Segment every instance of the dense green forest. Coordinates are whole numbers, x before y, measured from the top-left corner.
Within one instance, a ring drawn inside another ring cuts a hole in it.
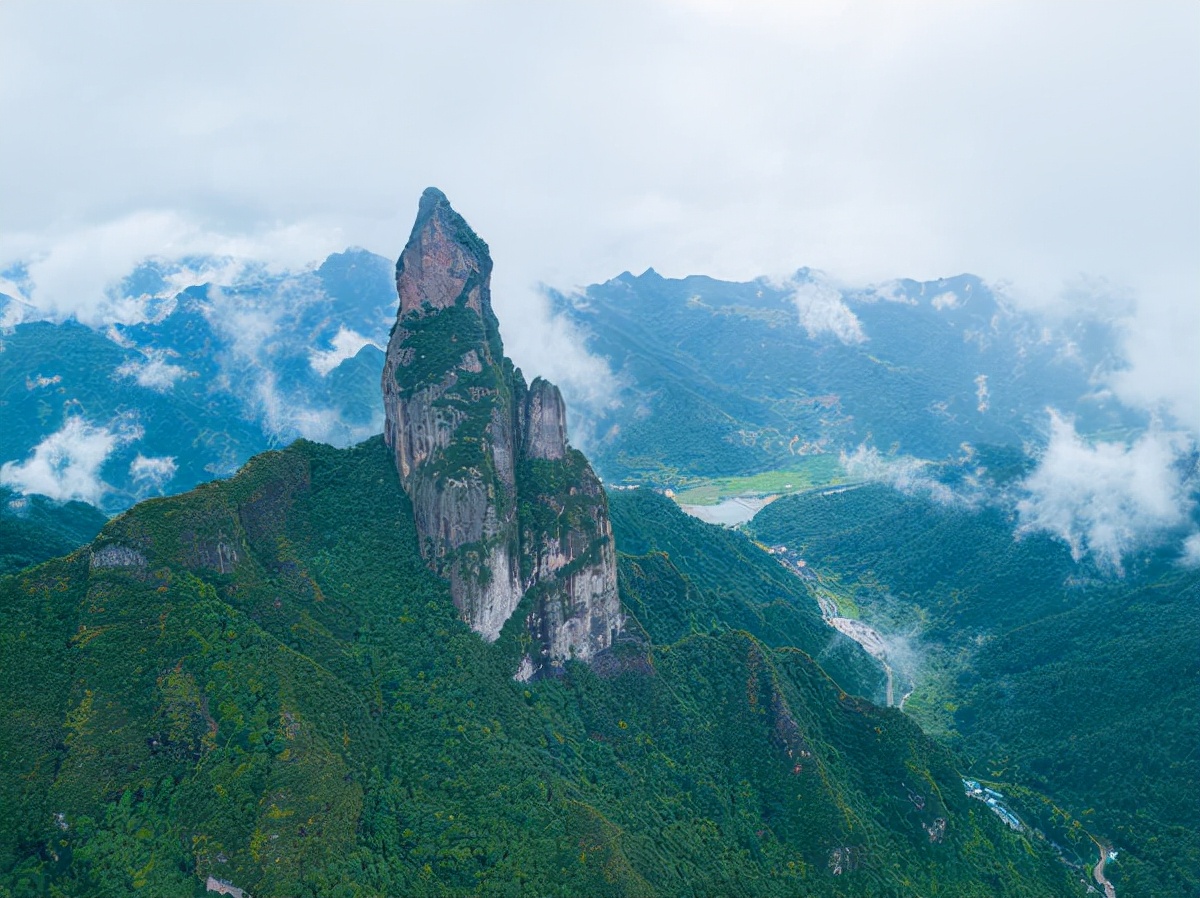
[[[56,503],[42,496],[20,496],[0,486],[0,576],[72,551],[93,539],[107,521],[107,517],[96,508],[81,502]]]
[[[0,765],[0,895],[200,895],[208,874],[228,880],[256,896],[447,895],[1070,895],[1076,888],[1045,846],[1012,833],[982,805],[964,797],[953,758],[902,714],[854,697],[790,640],[817,637],[796,589],[741,537],[697,526],[654,496],[633,495],[613,502],[630,623],[624,640],[589,668],[570,661],[563,677],[517,683],[522,612],[490,646],[457,619],[447,587],[421,564],[411,510],[379,438],[347,451],[306,443],[255,458],[234,479],[142,504],[107,525],[90,547],[0,580]],[[870,674],[844,645],[831,651],[831,668],[870,687]]]
[[[1120,846],[1119,860],[1106,870],[1121,895],[1200,895],[1200,751],[1200,571],[1180,569],[1171,558],[1151,552],[1129,560],[1123,577],[1073,560],[1065,546],[1041,534],[1013,535],[1013,522],[997,509],[948,508],[879,485],[785,498],[767,507],[753,520],[753,533],[764,542],[794,547],[822,577],[819,584],[884,632],[907,633],[918,686],[905,710],[963,750],[978,778],[1024,785],[1050,796],[1090,831]]]

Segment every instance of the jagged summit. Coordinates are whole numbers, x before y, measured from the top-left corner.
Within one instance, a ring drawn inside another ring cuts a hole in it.
[[[530,386],[505,356],[490,298],[491,259],[488,248],[436,187],[422,194],[414,229],[395,269],[400,311],[388,347],[382,382],[386,415],[385,440],[392,450],[404,488],[412,499],[423,555],[433,569],[448,579],[462,619],[488,639],[495,639],[522,599],[532,592],[533,606],[526,620],[532,645],[525,675],[573,656],[585,660],[609,646],[621,623],[606,495],[586,459],[566,443],[565,405],[556,386],[538,377]]]
[[[492,262],[487,245],[452,207],[444,194],[431,186],[422,193],[412,234],[395,267],[401,317],[411,312],[425,314],[451,306],[466,288],[469,295],[468,304],[477,311],[482,311],[480,303],[487,303],[486,316],[494,329],[498,330],[486,289],[481,297],[478,287],[490,277]]]

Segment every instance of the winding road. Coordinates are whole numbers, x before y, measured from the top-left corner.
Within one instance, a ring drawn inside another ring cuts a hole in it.
[[[1103,889],[1106,898],[1116,898],[1116,891],[1113,885],[1104,875],[1104,870],[1107,860],[1110,847],[1093,838],[1094,841],[1099,851],[1099,859],[1093,870],[1094,879]]]

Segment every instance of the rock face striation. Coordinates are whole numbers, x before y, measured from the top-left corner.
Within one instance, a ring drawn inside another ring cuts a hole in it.
[[[616,585],[615,556],[606,496],[586,458],[566,443],[565,407],[558,388],[539,377],[529,384],[505,355],[490,300],[491,259],[487,247],[437,189],[430,188],[423,194],[413,232],[396,266],[399,314],[389,342],[382,381],[385,409],[385,440],[393,452],[402,483],[412,502],[423,555],[430,567],[448,580],[461,618],[485,638],[493,641],[527,595],[531,598],[525,620],[531,648],[518,676],[525,677],[572,657],[586,661],[609,646],[622,624]]]

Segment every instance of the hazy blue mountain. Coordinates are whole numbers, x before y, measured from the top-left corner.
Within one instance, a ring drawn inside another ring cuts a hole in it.
[[[833,452],[862,443],[934,460],[959,456],[963,445],[1019,448],[1045,431],[1047,404],[1071,413],[1084,432],[1113,431],[1140,424],[1136,416],[1095,394],[1095,375],[1116,366],[1111,332],[1096,321],[1059,322],[1053,330],[1014,309],[978,279],[967,275],[935,282],[896,281],[873,289],[840,292],[804,268],[785,287],[764,281],[729,283],[698,276],[675,280],[627,273],[575,296],[554,294],[555,307],[586,333],[590,350],[606,358],[622,384],[616,405],[601,411],[575,408],[572,427],[609,481],[629,479],[675,484],[690,477],[751,473],[785,466],[806,453]],[[381,430],[382,410],[376,388],[395,305],[394,264],[364,250],[348,250],[302,272],[276,272],[260,264],[244,265],[231,277],[214,258],[143,262],[113,289],[113,300],[138,309],[142,323],[90,329],[77,323],[26,322],[0,332],[0,406],[11,425],[0,432],[0,464],[9,463],[9,485],[119,509],[144,496],[182,490],[214,476],[227,476],[253,453],[301,436],[342,446]],[[200,271],[230,285],[174,287]],[[60,461],[25,468],[39,445]],[[89,447],[80,458],[59,451],[66,442]],[[53,438],[73,421],[70,440]],[[12,269],[5,276],[20,285],[23,272]]]
[[[347,250],[308,271],[279,273],[254,265],[241,268],[228,287],[193,286],[177,291],[171,287],[184,271],[216,271],[221,260],[201,259],[143,263],[116,287],[113,300],[136,305],[145,321],[94,329],[73,321],[20,323],[0,333],[0,406],[6,426],[0,430],[0,480],[17,490],[91,502],[110,511],[123,508],[142,497],[181,491],[217,476],[228,476],[253,454],[304,436],[342,446],[358,441],[382,430],[382,406],[378,388],[385,346],[396,303],[391,261],[361,250]]]
[[[839,291],[803,268],[786,287],[767,282],[731,283],[698,276],[669,280],[650,270],[636,277],[627,273],[576,295],[555,294],[555,306],[586,333],[590,350],[607,359],[621,385],[619,402],[601,416],[581,422],[592,430],[591,449],[607,478],[676,481],[687,477],[750,473],[786,465],[799,454],[835,451],[867,442],[881,449],[937,460],[960,456],[963,443],[1018,447],[1045,431],[1047,404],[1075,415],[1082,430],[1120,429],[1139,423],[1137,416],[1094,394],[1094,376],[1116,364],[1112,333],[1096,321],[1080,320],[1049,327],[1012,307],[978,278],[968,275],[926,283],[904,280],[871,289]]]

